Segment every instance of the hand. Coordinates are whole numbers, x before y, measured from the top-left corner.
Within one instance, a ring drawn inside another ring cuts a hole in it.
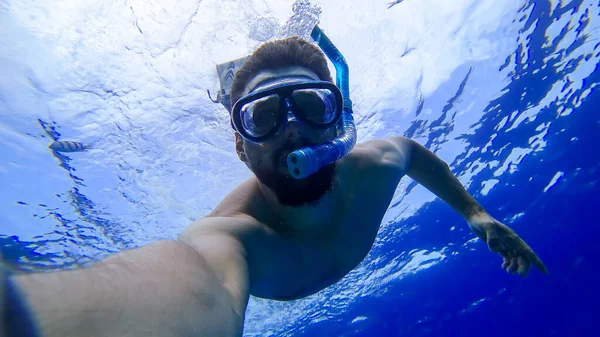
[[[543,263],[529,246],[511,229],[485,213],[472,216],[468,221],[469,226],[473,232],[477,234],[481,239],[485,241],[492,252],[499,253],[503,258],[502,268],[511,274],[517,273],[524,278],[530,269],[531,264],[535,265],[538,269],[544,273],[549,273]]]

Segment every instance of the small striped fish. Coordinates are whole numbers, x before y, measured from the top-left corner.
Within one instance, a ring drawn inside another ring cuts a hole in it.
[[[402,2],[403,1],[405,0],[395,0],[395,1],[388,3],[388,9]]]
[[[91,147],[88,146],[90,145],[85,145],[81,143],[72,141],[56,141],[47,146],[51,149],[58,152],[78,152],[83,151]]]

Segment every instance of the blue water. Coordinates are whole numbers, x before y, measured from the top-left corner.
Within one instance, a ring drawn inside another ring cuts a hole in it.
[[[269,326],[269,335],[308,336],[599,336],[596,323],[600,294],[599,259],[600,211],[600,124],[598,84],[600,80],[600,31],[585,29],[600,5],[577,0],[564,3],[553,11],[551,1],[527,2],[522,9],[520,38],[528,41],[526,49],[521,43],[498,69],[499,73],[514,66],[504,91],[486,105],[480,120],[470,127],[470,132],[458,135],[454,132],[458,111],[457,104],[471,99],[468,89],[475,69],[469,69],[447,100],[439,118],[429,119],[423,113],[431,103],[426,100],[412,113],[404,135],[416,139],[435,151],[450,139],[460,139],[467,145],[450,165],[457,177],[474,170],[474,163],[507,162],[514,149],[536,149],[507,166],[508,174],[496,174],[497,166],[486,166],[473,175],[469,190],[487,210],[516,230],[538,254],[550,270],[547,276],[534,269],[525,280],[505,273],[500,269],[501,258],[490,253],[482,242],[468,243],[472,237],[462,219],[440,200],[428,203],[411,216],[387,227],[414,228],[390,239],[386,233],[369,255],[382,258],[370,268],[382,268],[399,256],[409,259],[406,253],[419,250],[444,252],[445,258],[430,267],[391,282],[376,295],[363,297],[340,309],[334,298],[326,309],[328,319],[316,319],[308,315],[278,331]],[[85,193],[86,182],[78,172],[71,156],[53,152],[54,156],[73,182],[73,187],[59,197],[68,201],[73,213],[68,215],[44,204],[37,205],[41,215],[33,214],[33,222],[49,217],[58,223],[51,239],[43,235],[30,240],[21,240],[8,231],[0,236],[2,254],[9,265],[22,270],[70,266],[64,256],[77,255],[72,251],[62,252],[47,248],[54,242],[77,245],[82,239],[107,254],[136,244],[120,238],[125,226],[114,223]],[[60,127],[49,119],[31,120],[49,139],[61,140]],[[581,64],[592,61],[595,69],[578,90],[570,87]],[[577,16],[578,26],[563,29],[557,36],[550,36],[548,30],[552,23],[567,16]],[[573,59],[565,66],[560,63],[576,49],[593,44],[593,51]],[[559,98],[548,104],[542,103],[557,83],[563,83]],[[581,33],[564,48],[559,48],[570,29]],[[28,201],[15,200],[16,206],[29,207]],[[410,193],[417,185],[410,183],[405,193]],[[527,115],[532,108],[540,106],[539,112]],[[451,230],[449,224],[455,224],[460,230]],[[260,331],[260,327],[253,326],[251,331]]]

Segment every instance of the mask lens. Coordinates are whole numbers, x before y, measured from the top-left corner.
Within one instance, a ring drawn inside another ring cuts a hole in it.
[[[335,119],[338,108],[336,102],[336,98],[333,92],[328,89],[299,89],[294,91],[292,95],[296,108],[300,110],[307,120],[317,124],[327,124]]]
[[[280,99],[278,95],[274,94],[244,104],[240,110],[240,114],[242,126],[247,133],[253,137],[260,137],[265,135],[277,126],[277,117],[280,106]]]

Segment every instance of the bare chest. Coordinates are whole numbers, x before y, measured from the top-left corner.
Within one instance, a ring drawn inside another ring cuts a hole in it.
[[[375,206],[371,201],[347,194],[344,198],[325,197],[319,204],[288,212],[281,218],[282,238],[285,242],[285,249],[271,256],[269,271],[264,279],[268,288],[261,291],[254,291],[255,295],[264,291],[263,297],[287,300],[304,297],[317,292],[339,281],[362,261],[370,250],[377,234],[385,210]]]

